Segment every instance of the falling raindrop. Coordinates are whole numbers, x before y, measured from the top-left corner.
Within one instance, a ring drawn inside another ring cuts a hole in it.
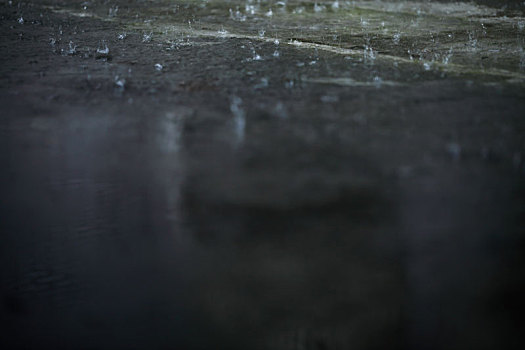
[[[233,96],[231,100],[230,107],[230,111],[232,112],[234,119],[233,118],[234,126],[234,130],[236,138],[236,143],[240,143],[244,140],[246,120],[245,119],[245,112],[242,106],[242,99],[237,96]]]
[[[446,149],[454,161],[458,161],[460,159],[461,155],[461,146],[457,143],[452,142],[447,144]]]

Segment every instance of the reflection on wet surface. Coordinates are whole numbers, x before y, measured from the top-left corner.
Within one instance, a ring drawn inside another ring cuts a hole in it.
[[[9,2],[1,3],[0,144],[1,317],[5,327],[1,342],[6,348],[335,349],[376,349],[522,348],[519,320],[522,314],[525,153],[525,92],[523,82],[523,5],[482,0],[475,3],[379,1],[290,2],[245,1],[59,1]]]

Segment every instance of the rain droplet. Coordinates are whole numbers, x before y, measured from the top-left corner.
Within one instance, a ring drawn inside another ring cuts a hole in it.
[[[234,119],[234,130],[237,142],[239,143],[244,140],[246,120],[245,119],[245,112],[242,106],[242,99],[234,95],[231,100],[230,109],[233,115]]]
[[[163,66],[161,64],[157,63],[156,65],[155,63],[155,68],[157,71],[161,71],[163,70]]]
[[[458,161],[460,159],[461,155],[461,147],[459,144],[452,142],[450,143],[448,143],[446,148],[448,153],[449,153],[454,161]]]

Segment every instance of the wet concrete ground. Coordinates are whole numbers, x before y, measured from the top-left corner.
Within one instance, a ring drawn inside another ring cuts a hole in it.
[[[523,312],[525,213],[525,73],[523,4],[516,2],[481,1],[475,3],[369,1],[333,2],[137,1],[3,1],[0,5],[0,122],[1,340],[2,348],[161,349],[522,349],[521,319]]]

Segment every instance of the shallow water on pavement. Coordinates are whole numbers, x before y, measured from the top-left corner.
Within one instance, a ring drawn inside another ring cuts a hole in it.
[[[294,1],[63,1],[1,2],[0,121],[1,314],[7,348],[312,349],[377,349],[522,348],[519,321],[522,314],[525,146],[525,102],[523,54],[523,6],[516,1],[503,6],[495,0],[472,3],[384,1],[326,2]]]

